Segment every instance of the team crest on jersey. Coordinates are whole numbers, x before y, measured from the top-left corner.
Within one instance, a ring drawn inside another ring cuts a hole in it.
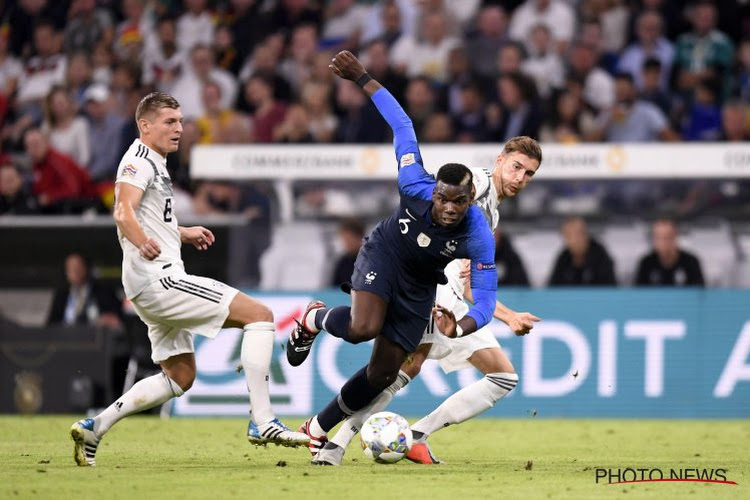
[[[401,155],[400,163],[400,167],[405,167],[412,164],[416,163],[415,154],[413,153],[408,153],[402,156]]]
[[[136,167],[132,164],[128,164],[123,167],[121,176],[122,175],[123,176],[135,177],[137,173],[137,167]]]
[[[417,242],[420,247],[425,248],[429,246],[431,242],[431,238],[425,234],[424,233],[420,233],[417,238]]]
[[[449,240],[451,241],[446,242],[445,247],[440,253],[442,255],[446,257],[452,258],[453,257],[452,253],[456,250],[458,242],[454,240]]]

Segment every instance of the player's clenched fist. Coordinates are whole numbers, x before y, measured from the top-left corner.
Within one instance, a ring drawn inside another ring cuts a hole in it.
[[[140,245],[139,250],[140,255],[147,260],[153,260],[160,255],[161,249],[159,245],[153,238],[148,238]]]
[[[367,72],[364,67],[360,62],[351,52],[345,50],[340,52],[332,59],[332,64],[328,65],[336,75],[342,78],[355,81]]]

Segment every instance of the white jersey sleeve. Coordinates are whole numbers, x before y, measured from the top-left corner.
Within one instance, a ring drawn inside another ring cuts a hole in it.
[[[455,259],[448,264],[444,269],[444,273],[448,281],[447,285],[438,285],[436,291],[436,303],[441,306],[452,311],[456,319],[460,319],[468,312],[469,308],[464,299],[465,284],[460,277],[461,267],[461,259]]]
[[[176,272],[184,272],[184,266],[180,255],[181,242],[175,210],[172,184],[166,166],[166,159],[136,139],[123,157],[117,170],[116,183],[126,183],[143,190],[143,195],[138,206],[134,208],[137,221],[147,236],[155,240],[159,245],[161,253],[156,259],[149,261],[140,256],[139,249],[128,240],[118,228],[118,238],[123,252],[122,281],[126,296],[131,299],[136,296],[151,283]]]
[[[487,169],[473,167],[471,168],[474,186],[475,186],[475,203],[482,211],[489,224],[493,232],[499,224],[498,201],[497,191],[491,178],[491,174]]]

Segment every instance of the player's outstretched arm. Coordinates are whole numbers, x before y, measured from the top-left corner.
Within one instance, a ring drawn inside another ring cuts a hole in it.
[[[379,112],[393,130],[394,136],[394,143],[397,157],[399,161],[404,154],[415,153],[415,162],[421,164],[416,135],[412,122],[401,106],[391,93],[378,82],[370,77],[359,60],[350,51],[340,51],[333,59],[329,66],[337,76],[353,81],[359,85],[372,100]]]
[[[542,319],[528,312],[517,312],[511,309],[496,299],[493,317],[505,323],[518,336],[522,336],[528,334],[533,328],[533,323]],[[474,303],[469,282],[471,274],[471,266],[467,259],[462,262],[460,278],[465,281],[464,292],[464,298],[471,303]]]
[[[143,230],[138,221],[135,212],[135,208],[140,204],[144,191],[140,188],[130,184],[122,182],[118,182],[115,186],[115,201],[113,217],[118,228],[122,233],[132,244],[138,248],[142,257],[148,260],[152,260],[159,256],[161,252],[159,244],[153,239],[148,237]]]

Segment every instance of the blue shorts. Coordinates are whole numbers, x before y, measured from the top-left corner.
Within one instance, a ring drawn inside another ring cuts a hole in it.
[[[416,282],[414,278],[403,272],[391,256],[377,251],[368,251],[363,247],[357,257],[352,278],[352,289],[356,291],[365,291],[373,293],[384,299],[388,305],[381,335],[401,345],[409,354],[415,351],[429,322],[437,288],[434,284],[424,284]]]

